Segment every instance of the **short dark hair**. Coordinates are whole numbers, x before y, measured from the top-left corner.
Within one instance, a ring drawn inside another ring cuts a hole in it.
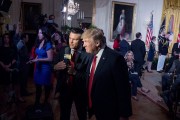
[[[9,38],[9,42],[10,46],[13,46],[13,43],[11,35],[8,33],[4,33],[2,39],[3,37],[2,44],[4,47],[4,42],[5,36],[8,36]]]
[[[52,19],[53,16],[55,19],[55,15],[51,14],[50,16],[49,14],[49,19]]]
[[[171,34],[170,30],[169,32],[168,30],[167,34]]]
[[[82,29],[78,28],[73,28],[72,27],[71,32],[77,34],[82,34],[84,31]]]
[[[152,36],[151,40],[155,39],[157,37],[153,36]]]
[[[136,38],[139,38],[142,34],[139,32],[136,33]]]

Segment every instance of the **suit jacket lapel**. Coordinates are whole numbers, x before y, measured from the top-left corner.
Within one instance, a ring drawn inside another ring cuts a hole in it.
[[[81,51],[77,51],[75,58],[75,63],[77,63],[79,56],[80,58]]]
[[[93,85],[96,80],[96,76],[101,70],[104,65],[107,58],[106,52],[105,52],[107,48],[106,46],[103,52],[99,62],[96,68],[96,70],[94,76]]]

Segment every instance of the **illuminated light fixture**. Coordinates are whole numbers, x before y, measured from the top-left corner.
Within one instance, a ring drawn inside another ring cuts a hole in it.
[[[67,14],[70,15],[75,15],[79,10],[79,5],[76,1],[76,3],[74,3],[74,0],[69,0],[67,6]]]
[[[71,20],[71,16],[67,16],[67,20]]]
[[[61,12],[65,13],[67,11],[67,7],[65,6],[64,6],[62,11]]]

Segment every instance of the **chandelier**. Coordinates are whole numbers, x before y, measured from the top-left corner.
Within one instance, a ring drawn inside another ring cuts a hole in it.
[[[79,10],[79,5],[76,1],[76,3],[74,3],[74,0],[69,0],[67,6],[67,14],[70,15],[75,15]]]

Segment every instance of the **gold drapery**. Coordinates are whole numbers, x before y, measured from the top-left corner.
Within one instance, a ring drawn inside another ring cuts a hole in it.
[[[166,31],[168,31],[169,22],[172,14],[174,16],[174,20],[173,29],[174,37],[172,43],[169,48],[169,53],[171,53],[172,48],[173,44],[177,42],[178,33],[180,32],[179,30],[180,24],[180,0],[164,0],[163,9],[162,16],[162,20],[165,16],[166,18]]]

